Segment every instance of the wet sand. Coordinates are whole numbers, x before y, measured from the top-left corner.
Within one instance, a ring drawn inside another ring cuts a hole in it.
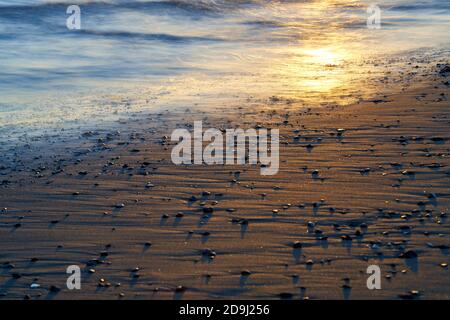
[[[6,145],[0,166],[0,298],[5,299],[235,299],[450,299],[448,218],[450,202],[450,106],[445,76],[436,75],[395,94],[381,95],[354,105],[304,108],[291,101],[275,98],[254,102],[244,108],[234,106],[218,111],[182,110],[143,114],[74,137],[48,136],[23,144]],[[257,126],[280,129],[280,172],[274,176],[262,176],[258,166],[201,165],[177,166],[171,163],[170,152],[175,143],[167,139],[174,128],[191,126],[195,120],[203,120],[204,128],[252,128]],[[76,264],[82,268],[82,290],[66,289],[66,267]],[[382,273],[382,290],[368,290],[366,268],[374,264],[380,266]],[[39,288],[30,288],[30,284],[39,284]]]

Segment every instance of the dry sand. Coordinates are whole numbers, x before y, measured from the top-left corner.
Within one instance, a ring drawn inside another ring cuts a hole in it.
[[[75,139],[48,137],[20,147],[14,146],[2,156],[0,167],[0,292],[3,299],[234,299],[308,298],[313,299],[450,299],[449,269],[440,265],[449,261],[450,150],[450,107],[447,87],[438,76],[401,93],[391,94],[346,107],[330,106],[306,109],[284,99],[273,99],[244,108],[232,107],[219,112],[175,111],[141,115],[115,124],[115,128],[94,130]],[[260,176],[259,166],[176,166],[171,163],[170,152],[174,144],[163,136],[169,136],[174,128],[190,126],[194,120],[202,120],[205,128],[250,128],[256,125],[280,129],[280,172],[274,176]],[[66,287],[66,268],[74,263],[82,268],[82,289],[70,291]],[[382,269],[382,290],[368,290],[366,268],[374,263]],[[417,258],[400,258],[401,253],[415,251]],[[337,135],[337,128],[346,129],[342,136]],[[40,288],[30,289],[32,283],[39,284]],[[297,240],[302,248],[292,247]],[[213,208],[212,214],[203,208]]]

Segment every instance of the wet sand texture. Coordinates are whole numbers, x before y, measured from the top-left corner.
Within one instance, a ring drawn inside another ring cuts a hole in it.
[[[77,139],[56,143],[49,136],[44,142],[14,147],[2,159],[0,175],[0,294],[3,299],[181,299],[273,299],[284,298],[303,299],[450,299],[448,267],[449,237],[448,219],[450,200],[449,116],[448,87],[437,80],[427,87],[418,88],[345,107],[300,108],[281,99],[273,99],[252,108],[230,108],[222,112],[162,112],[124,120],[114,128],[86,132]],[[259,166],[176,166],[171,163],[170,152],[174,144],[168,138],[174,128],[189,126],[202,119],[205,128],[263,127],[280,129],[280,172],[275,176],[260,176]],[[66,267],[75,264],[82,268],[82,289],[70,291],[66,287]],[[382,290],[368,290],[366,268],[374,263],[382,269]]]

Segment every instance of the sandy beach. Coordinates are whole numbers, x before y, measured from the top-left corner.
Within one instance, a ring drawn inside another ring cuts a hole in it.
[[[326,0],[77,0],[0,0],[0,300],[54,300],[184,300],[209,303],[251,299],[267,300],[449,300],[450,128],[450,41],[450,2],[437,0]],[[274,133],[267,148],[260,137],[254,139],[242,164],[211,164],[201,149],[210,147],[207,136],[215,131],[231,152],[241,146],[226,143],[227,130],[240,129]],[[194,163],[184,163],[172,155],[181,142],[175,132],[182,132],[192,139]],[[164,312],[179,312],[172,301]],[[274,162],[266,163],[262,152],[269,152]]]
[[[108,127],[87,130],[75,135],[42,136],[26,143],[18,142],[4,147],[0,165],[0,294],[2,299],[358,299],[450,299],[448,271],[450,182],[448,78],[433,67],[418,74],[409,85],[396,92],[380,95],[346,107],[330,105],[314,108],[301,108],[293,101],[273,97],[252,102],[251,107],[230,106],[226,109],[203,111],[195,108],[144,113],[113,123]],[[225,128],[261,126],[280,129],[280,170],[276,176],[261,176],[258,165],[174,165],[169,155],[174,144],[169,137],[174,128],[190,128],[195,120],[202,120],[205,127]],[[82,269],[82,290],[67,290],[66,267],[77,264]],[[379,265],[382,272],[382,290],[368,290],[366,269],[369,265]]]

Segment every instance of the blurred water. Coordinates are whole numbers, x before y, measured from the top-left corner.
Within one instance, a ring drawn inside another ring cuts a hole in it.
[[[37,0],[9,1],[0,0],[0,124],[12,126],[74,121],[83,117],[100,120],[122,108],[140,109],[181,104],[188,106],[195,103],[218,103],[234,97],[273,95],[302,99],[307,103],[338,102],[361,90],[361,83],[370,71],[376,73],[373,65],[367,63],[372,57],[389,56],[422,48],[447,49],[449,45],[450,23],[450,2],[434,0],[425,1],[376,1],[382,10],[382,27],[379,31],[366,29],[367,8],[373,1],[305,0],[267,1],[260,0],[138,1],[115,0],[103,1],[41,1]],[[79,4],[81,8],[82,30],[67,30],[66,24],[68,4]]]

